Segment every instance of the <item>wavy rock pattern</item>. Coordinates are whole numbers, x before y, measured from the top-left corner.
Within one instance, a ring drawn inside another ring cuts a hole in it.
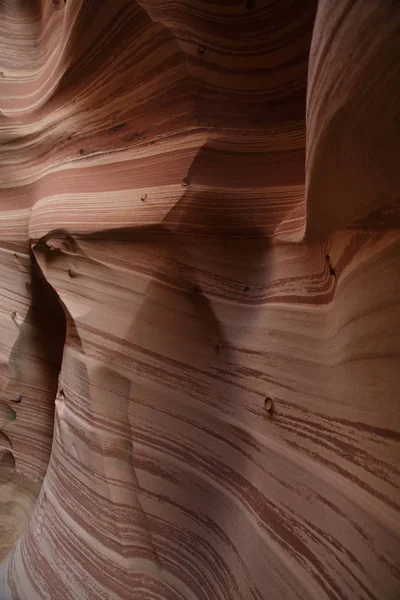
[[[398,231],[400,66],[398,38],[400,13],[396,2],[335,0],[302,3],[295,0],[182,0],[162,2],[154,0],[4,0],[0,2],[2,65],[0,75],[0,325],[1,329],[0,540],[0,599],[275,600],[396,599],[400,593],[400,414],[398,408],[400,333],[400,236]]]

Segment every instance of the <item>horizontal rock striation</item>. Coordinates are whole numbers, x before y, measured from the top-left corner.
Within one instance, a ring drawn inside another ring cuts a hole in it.
[[[0,600],[355,600],[391,600],[400,596],[400,416],[397,399],[400,386],[400,258],[399,209],[400,11],[396,1],[298,0],[139,0],[0,0],[0,47]]]

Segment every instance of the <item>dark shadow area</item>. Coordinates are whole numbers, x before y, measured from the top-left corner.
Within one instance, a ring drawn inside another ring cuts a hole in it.
[[[56,395],[65,339],[66,325],[64,313],[56,293],[44,277],[31,251],[31,280],[26,283],[31,296],[30,306],[25,318],[21,324],[15,323],[19,328],[19,334],[10,354],[9,363],[10,378],[5,394],[11,408],[16,414],[15,420],[7,429],[7,433],[16,452],[16,469],[24,471],[23,465],[24,457],[29,457],[30,462],[37,460],[37,477],[43,479],[51,450],[54,416],[54,400]]]

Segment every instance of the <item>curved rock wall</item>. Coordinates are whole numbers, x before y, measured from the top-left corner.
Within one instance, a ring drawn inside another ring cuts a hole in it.
[[[0,359],[0,600],[76,599],[251,600],[395,599],[400,593],[399,443],[400,253],[398,226],[400,52],[398,42],[400,12],[396,2],[333,0],[314,2],[259,0],[236,1],[4,0],[0,3],[1,32],[0,116]]]

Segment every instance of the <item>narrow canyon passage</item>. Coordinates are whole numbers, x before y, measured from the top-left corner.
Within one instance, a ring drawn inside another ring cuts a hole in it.
[[[400,12],[395,2],[259,0],[253,2],[186,0],[171,2],[118,0],[0,1],[4,52],[0,74],[0,600],[339,600],[394,600],[400,595],[400,413],[398,408],[400,336],[400,262],[398,145],[400,98]]]

